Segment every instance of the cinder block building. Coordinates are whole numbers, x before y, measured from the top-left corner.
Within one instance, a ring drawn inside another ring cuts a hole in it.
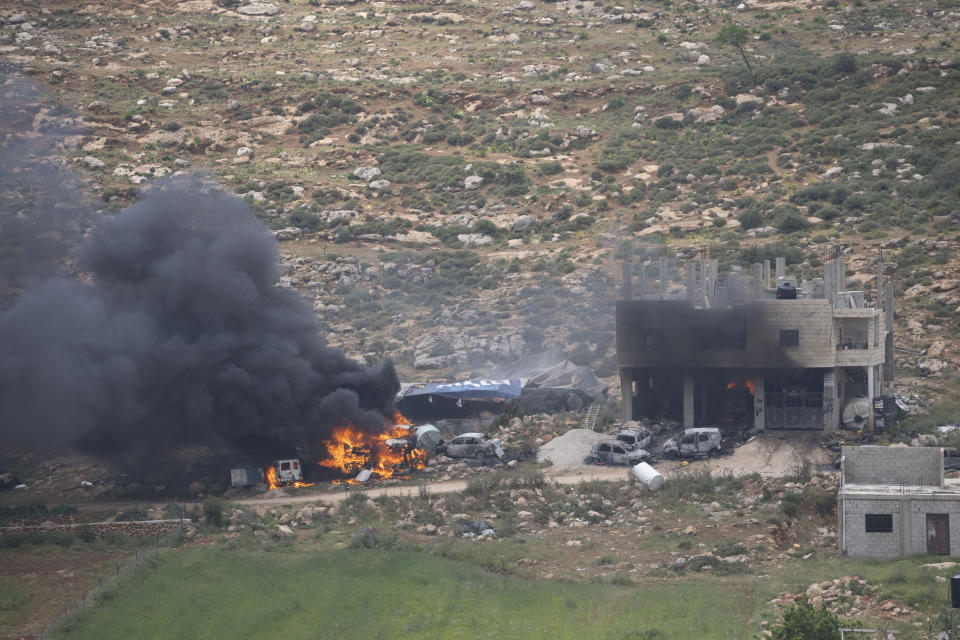
[[[742,269],[719,275],[717,260],[687,263],[684,274],[667,258],[641,269],[635,287],[633,268],[624,267],[624,294],[617,304],[616,319],[617,356],[622,386],[624,419],[666,417],[681,421],[685,427],[714,425],[735,421],[762,429],[838,429],[845,409],[854,398],[871,400],[882,395],[882,380],[893,378],[892,353],[893,288],[881,266],[877,273],[878,297],[874,306],[867,305],[864,292],[847,290],[843,259],[826,263],[823,277],[799,284],[787,274],[784,259],[777,258],[773,280],[769,262],[754,265],[752,278]],[[857,419],[872,427],[874,418],[871,401],[861,401]]]
[[[960,555],[960,487],[945,485],[943,474],[943,449],[931,447],[899,447],[862,446],[842,448],[841,486],[838,496],[838,542],[841,553],[856,556],[893,557],[919,553],[942,555]]]

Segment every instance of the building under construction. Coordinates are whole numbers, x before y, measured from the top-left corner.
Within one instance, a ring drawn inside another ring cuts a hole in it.
[[[885,276],[883,264],[878,268],[875,306],[870,306],[862,291],[847,290],[843,259],[832,260],[824,266],[824,277],[799,283],[788,275],[784,258],[777,258],[772,274],[769,261],[753,265],[752,273],[737,268],[720,275],[716,259],[678,265],[663,257],[656,263],[642,269],[635,281],[630,267],[625,265],[623,297],[617,304],[616,331],[625,420],[662,417],[678,420],[686,427],[730,423],[758,429],[837,429],[844,423],[873,428],[875,419],[874,400],[882,395],[882,382],[893,378],[893,285]]]

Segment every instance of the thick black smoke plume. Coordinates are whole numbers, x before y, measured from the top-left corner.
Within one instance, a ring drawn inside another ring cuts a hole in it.
[[[79,252],[79,267],[90,276],[87,283],[52,278],[23,292],[14,305],[0,314],[0,428],[4,440],[32,444],[78,443],[91,450],[121,454],[148,454],[159,448],[198,442],[229,444],[264,456],[296,445],[315,449],[330,428],[349,421],[360,428],[379,431],[384,427],[399,386],[392,362],[368,368],[323,343],[313,311],[297,294],[277,287],[277,244],[238,198],[202,187],[193,181],[175,180],[151,191],[142,201],[96,227]]]
[[[8,306],[16,295],[32,281],[63,271],[70,264],[66,259],[70,248],[76,246],[90,222],[90,209],[78,195],[77,181],[73,174],[64,170],[63,146],[78,141],[76,120],[54,106],[44,104],[45,95],[0,61],[0,309]]]

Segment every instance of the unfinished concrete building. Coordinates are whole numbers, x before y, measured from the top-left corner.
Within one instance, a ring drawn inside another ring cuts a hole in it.
[[[720,275],[716,259],[688,263],[681,274],[671,260],[663,258],[640,269],[639,277],[625,264],[623,299],[617,302],[616,323],[617,350],[625,420],[664,417],[681,421],[685,427],[722,425],[731,422],[760,429],[834,429],[840,427],[845,407],[854,406],[856,426],[874,426],[873,399],[881,395],[882,380],[892,378],[892,352],[893,288],[880,267],[877,273],[879,298],[874,306],[869,306],[862,291],[847,290],[843,259],[832,260],[825,265],[823,277],[799,283],[787,274],[784,258],[777,258],[772,275],[769,262],[754,265],[751,273],[739,268]]]
[[[841,462],[841,487],[838,496],[838,541],[841,553],[856,556],[893,557],[919,553],[942,555],[960,555],[960,487],[944,484],[943,449],[934,447],[901,447],[862,446],[843,447]]]

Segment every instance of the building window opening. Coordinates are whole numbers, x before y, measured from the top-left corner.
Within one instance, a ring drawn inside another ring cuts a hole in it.
[[[889,533],[893,531],[893,523],[892,514],[865,514],[865,533]]]
[[[779,332],[779,345],[782,347],[799,347],[799,330],[795,329],[781,329]]]

